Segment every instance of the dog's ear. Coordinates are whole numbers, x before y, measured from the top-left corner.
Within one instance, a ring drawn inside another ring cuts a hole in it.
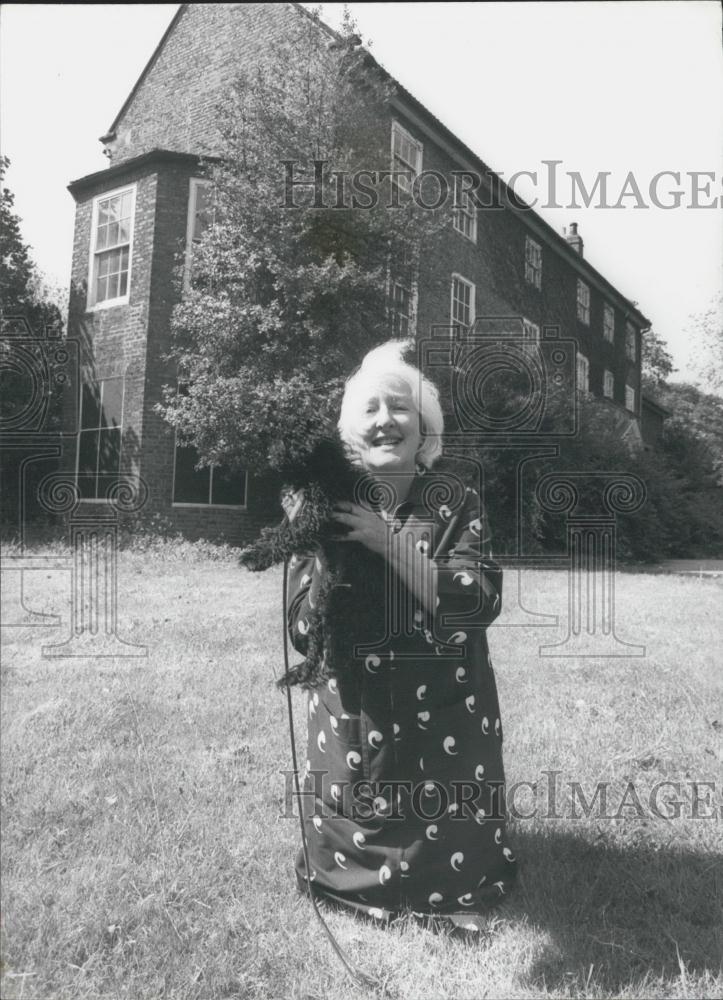
[[[315,446],[310,463],[310,470],[314,476],[322,480],[328,481],[330,477],[348,469],[349,465],[343,444],[338,436],[321,439]]]

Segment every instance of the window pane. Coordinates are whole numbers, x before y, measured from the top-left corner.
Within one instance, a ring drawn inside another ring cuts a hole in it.
[[[110,220],[110,215],[108,203],[107,201],[100,201],[98,207],[98,226],[105,226]]]
[[[117,220],[119,216],[120,202],[120,196],[114,196],[106,201],[107,212],[109,221],[113,222]]]
[[[118,274],[114,273],[109,276],[107,290],[107,298],[110,300],[118,297]]]
[[[121,197],[121,202],[120,215],[122,219],[130,220],[132,204],[132,191],[127,191]]]
[[[119,468],[121,445],[121,432],[120,428],[107,428],[100,431],[98,461],[98,473],[109,474],[113,473],[117,476]]]
[[[230,505],[245,505],[245,482],[246,478],[244,472],[232,472],[224,466],[214,466],[212,484],[212,503]]]
[[[110,266],[111,254],[104,254],[98,257],[98,275],[100,279],[108,275]]]
[[[81,416],[81,429],[96,428],[100,427],[100,390],[98,385],[94,383],[84,383],[82,387]]]
[[[194,446],[177,446],[175,456],[175,472],[173,501],[177,503],[196,503],[207,504],[209,500],[210,471],[208,467],[197,470],[193,467],[198,460],[198,454]]]
[[[95,477],[97,469],[97,457],[99,437],[99,431],[80,431],[78,441],[78,483],[80,494],[83,499],[93,499],[96,495],[96,488]]]
[[[122,420],[123,394],[123,377],[104,379],[101,384],[102,388],[101,404],[102,408],[102,427],[120,427]]]

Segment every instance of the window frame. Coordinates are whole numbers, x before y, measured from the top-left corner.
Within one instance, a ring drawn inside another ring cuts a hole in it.
[[[603,307],[603,335],[605,342],[614,343],[615,329],[615,308],[607,302],[604,302]],[[611,318],[611,324],[607,323],[608,318]]]
[[[464,326],[468,330],[473,326],[476,316],[476,287],[474,283],[457,272],[453,272],[451,276],[450,287],[450,328],[455,331]],[[470,289],[469,311],[470,315],[469,323],[465,324],[455,319],[454,310],[455,301],[455,280],[466,286]]]
[[[453,228],[472,243],[477,244],[477,209],[471,202],[468,191],[464,191],[464,196],[460,201],[459,206],[457,201],[458,187],[462,187],[462,182],[464,175],[454,173],[453,222]],[[460,220],[468,220],[470,232],[467,232],[464,226],[459,224]]]
[[[614,399],[615,385],[615,376],[612,370],[605,368],[603,376],[603,395],[605,398]],[[609,385],[610,392],[607,391]]]
[[[76,436],[76,449],[74,471],[75,488],[79,489],[78,481],[80,460],[81,438],[84,432],[97,432],[99,436],[95,462],[96,494],[98,477],[101,473],[98,466],[100,443],[100,432],[103,426],[83,428],[83,387],[92,385],[101,386],[107,381],[120,380],[122,388],[121,397],[121,412],[120,423],[117,428],[120,440],[118,458],[118,481],[122,481],[123,475],[121,471],[123,443],[123,430],[126,411],[126,378],[124,373],[119,375],[106,375],[91,381],[81,380],[78,389],[79,393],[78,404],[78,430]],[[80,503],[107,504],[115,502],[110,498],[102,496],[90,497],[78,497]],[[100,414],[102,417],[102,405],[103,391],[101,387],[100,404]]]
[[[137,196],[137,181],[95,196],[92,203],[88,269],[88,288],[86,310],[92,312],[129,303],[132,277],[135,228],[135,216]],[[102,300],[96,300],[97,276],[97,263],[99,255],[118,249],[122,249],[126,244],[118,244],[112,248],[97,249],[98,223],[100,202],[131,192],[130,230],[128,244],[128,264],[126,290],[124,295]]]
[[[542,245],[537,243],[530,235],[525,234],[525,281],[537,289],[541,291],[543,261],[542,256]]]
[[[219,467],[217,462],[209,465],[209,503],[200,502],[178,501],[174,500],[175,494],[178,443],[177,432],[174,433],[173,466],[171,484],[171,506],[178,509],[221,510],[228,510],[243,511],[248,510],[248,493],[249,485],[248,470],[243,469],[244,477],[244,504],[222,504],[210,502],[213,495],[213,474],[215,469]]]
[[[423,172],[423,155],[424,145],[418,140],[396,119],[392,119],[391,136],[391,145],[390,149],[391,155],[392,184],[396,184],[399,190],[410,196],[415,179]],[[408,142],[414,148],[417,161],[416,165],[408,162],[395,151],[395,135],[399,135]],[[411,180],[408,180],[403,172],[399,177],[394,177],[398,161],[404,171],[409,170],[412,174]]]
[[[214,182],[207,178],[189,177],[189,191],[187,215],[186,236],[184,263],[184,290],[188,290],[191,282],[193,258],[193,246],[198,241],[194,239],[194,232],[198,197],[197,193],[200,187],[214,187]]]
[[[388,302],[392,337],[396,339],[406,339],[416,334],[416,320],[417,286],[414,279],[409,283],[405,283],[400,277],[390,279]],[[399,311],[396,306],[395,289],[401,288],[407,295],[408,312],[406,314]],[[406,319],[407,327],[406,333],[396,329],[396,319],[399,315]]]
[[[579,277],[577,280],[577,289],[576,296],[577,308],[576,312],[578,321],[590,327],[591,297],[590,286]],[[584,291],[584,294],[580,294]]]
[[[580,351],[577,351],[576,358],[576,387],[578,391],[590,393],[590,362],[588,357]],[[583,379],[580,378],[581,368],[583,373]]]

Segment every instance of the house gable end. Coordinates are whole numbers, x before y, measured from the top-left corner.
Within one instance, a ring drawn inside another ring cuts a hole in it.
[[[185,4],[178,11],[103,141],[106,153],[113,165],[143,154],[155,147],[185,153],[212,155],[221,150],[221,137],[218,127],[218,105],[224,93],[241,70],[254,64],[260,54],[276,41],[293,38],[299,27],[299,11],[293,4],[239,3]]]

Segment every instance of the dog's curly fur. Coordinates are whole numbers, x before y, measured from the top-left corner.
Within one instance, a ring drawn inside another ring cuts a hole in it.
[[[279,686],[299,684],[308,689],[317,686],[327,679],[356,668],[355,647],[367,642],[377,632],[384,599],[384,561],[357,542],[336,541],[333,537],[344,534],[344,526],[332,518],[332,509],[338,501],[358,501],[361,495],[370,496],[371,477],[349,461],[341,440],[337,437],[321,440],[308,456],[288,463],[282,471],[285,492],[303,490],[304,501],[292,522],[286,516],[278,526],[262,529],[259,539],[242,550],[239,558],[242,565],[253,571],[260,571],[289,559],[295,554],[310,553],[321,548],[328,567],[321,584],[316,606],[309,617],[306,658],[281,679]]]

